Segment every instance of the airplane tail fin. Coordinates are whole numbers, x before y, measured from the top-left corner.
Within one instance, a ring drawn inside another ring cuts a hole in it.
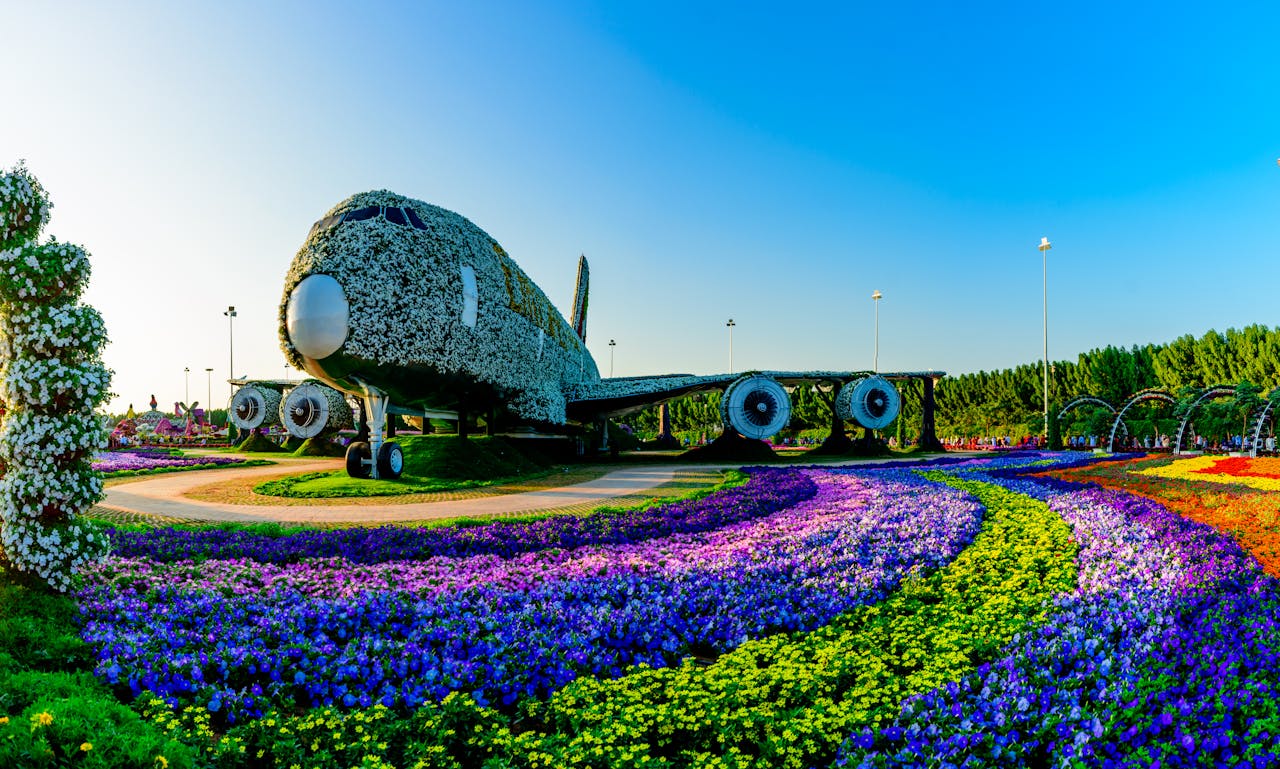
[[[580,339],[585,343],[586,339],[586,320],[588,300],[588,290],[589,274],[588,265],[585,255],[581,255],[579,261],[572,313],[572,327]]]

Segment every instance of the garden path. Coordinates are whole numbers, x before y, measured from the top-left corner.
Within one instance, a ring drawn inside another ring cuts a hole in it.
[[[174,519],[249,523],[258,522],[280,522],[313,524],[353,522],[374,523],[423,520],[469,516],[480,517],[557,508],[602,505],[615,498],[643,492],[672,481],[677,468],[672,466],[629,467],[614,471],[594,480],[569,486],[519,493],[420,503],[376,505],[237,505],[194,500],[184,496],[187,491],[212,482],[277,475],[283,470],[294,473],[341,469],[343,460],[280,460],[275,466],[172,473],[109,487],[100,507],[110,510]]]
[[[290,505],[234,504],[191,499],[186,492],[209,484],[308,472],[339,470],[345,465],[342,459],[303,459],[281,458],[272,466],[180,472],[142,478],[106,488],[106,497],[96,508],[106,513],[103,518],[127,521],[132,515],[169,524],[186,521],[254,523],[271,522],[306,524],[377,524],[463,517],[483,517],[538,512],[585,512],[602,505],[639,502],[655,489],[660,497],[666,485],[677,486],[703,473],[741,466],[737,464],[709,465],[672,464],[623,467],[586,482],[519,493],[495,493],[477,488],[459,498],[428,502],[379,504],[368,498],[360,504],[308,504],[296,499]],[[896,458],[839,461],[825,464],[879,464]]]

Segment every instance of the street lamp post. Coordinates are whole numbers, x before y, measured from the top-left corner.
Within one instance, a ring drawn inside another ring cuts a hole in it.
[[[611,338],[609,342],[610,352],[610,378],[613,378],[614,374],[614,352],[616,345],[616,341]]]
[[[189,390],[189,381],[190,367],[184,367],[185,382],[184,397],[184,408],[190,403]]]
[[[737,325],[731,317],[726,324],[729,330],[729,353],[730,363],[729,372],[731,375],[734,371],[733,354],[733,328]]]
[[[1044,290],[1044,365],[1043,388],[1044,418],[1044,437],[1047,443],[1049,435],[1049,404],[1048,399],[1049,377],[1049,362],[1047,340],[1047,252],[1053,247],[1047,237],[1043,237],[1038,247],[1042,255],[1043,260]]]
[[[208,399],[205,410],[207,414],[211,414],[212,409],[211,390],[211,374],[214,368],[210,367],[206,367],[207,379],[207,386],[208,390],[207,395]]]
[[[237,314],[234,306],[229,306],[224,315],[229,318],[229,378],[234,380],[234,354],[233,331],[233,321]],[[234,395],[234,385],[229,385],[230,394]]]
[[[290,371],[291,367],[288,363],[284,364],[285,380],[286,384],[290,383]]]
[[[875,308],[875,321],[873,371],[878,374],[878,305],[883,296],[882,292],[878,289],[873,292],[872,297]]]

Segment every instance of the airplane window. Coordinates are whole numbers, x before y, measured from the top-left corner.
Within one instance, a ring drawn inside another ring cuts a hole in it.
[[[407,226],[408,222],[405,216],[403,209],[396,207],[387,207],[385,211],[385,216],[386,220],[396,225]]]
[[[380,211],[379,207],[375,206],[370,206],[364,208],[348,211],[343,218],[342,222],[364,221],[379,215]]]
[[[409,221],[414,228],[426,231],[428,228],[415,211],[415,210],[407,206],[404,211],[407,216]]]
[[[313,226],[311,232],[322,231],[330,229],[341,221],[341,215],[332,215],[317,221]]]

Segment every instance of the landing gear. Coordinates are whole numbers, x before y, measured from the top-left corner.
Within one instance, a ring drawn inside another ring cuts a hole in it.
[[[347,471],[351,477],[381,479],[395,479],[401,476],[404,466],[403,451],[397,443],[384,441],[390,399],[386,393],[361,381],[356,379],[363,392],[364,411],[368,418],[369,432],[369,443],[354,442],[347,452]],[[357,446],[362,447],[355,452]]]
[[[378,452],[376,465],[378,478],[387,479],[396,479],[401,476],[404,468],[404,454],[400,445],[394,442],[384,442]]]
[[[369,478],[372,472],[371,451],[370,444],[362,441],[355,441],[348,446],[346,454],[346,469],[350,477],[357,478]]]

